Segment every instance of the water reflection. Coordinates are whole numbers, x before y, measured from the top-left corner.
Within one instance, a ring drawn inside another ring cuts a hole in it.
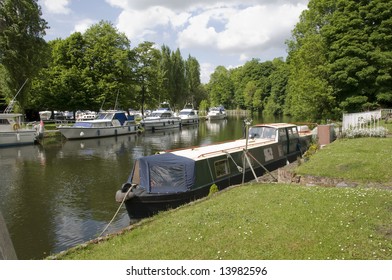
[[[159,151],[201,145],[242,137],[242,119],[230,119],[217,122],[202,122],[198,125],[151,133],[96,139],[65,141],[43,146],[30,146],[0,149],[0,207],[7,225],[19,259],[41,259],[50,254],[56,253],[98,236],[112,218],[119,205],[114,200],[115,191],[128,179],[134,160],[142,156],[153,154]],[[129,225],[129,219],[123,207],[108,232],[114,232]]]

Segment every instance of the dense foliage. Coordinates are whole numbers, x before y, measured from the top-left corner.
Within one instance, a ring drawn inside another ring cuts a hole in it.
[[[219,65],[212,74],[208,83],[202,86],[200,79],[200,65],[196,58],[190,56],[185,60],[178,49],[174,51],[164,45],[159,48],[152,42],[144,42],[132,48],[130,40],[109,22],[101,22],[89,28],[84,34],[75,33],[64,39],[58,39],[45,44],[42,38],[47,24],[41,17],[40,9],[35,0],[0,0],[0,47],[0,96],[7,96],[9,100],[25,80],[30,77],[29,85],[20,99],[24,108],[60,110],[106,109],[115,107],[141,109],[152,109],[166,99],[174,108],[179,109],[188,101],[203,109],[221,104],[230,109],[245,109],[269,115],[290,115],[294,120],[309,121],[323,121],[327,119],[340,119],[343,112],[351,112],[381,108],[390,108],[392,104],[392,2],[387,0],[311,0],[292,32],[292,37],[287,41],[288,56],[286,61],[281,58],[263,62],[253,59],[234,69],[228,69]]]
[[[0,96],[5,96],[12,93],[15,94],[28,79],[33,77],[40,69],[45,61],[46,57],[47,45],[43,38],[47,26],[47,22],[41,18],[41,10],[36,0],[0,0],[0,92]],[[28,99],[28,87],[24,87],[18,95],[18,101],[23,108]]]
[[[34,95],[33,104],[38,110],[43,108],[61,110],[92,110],[120,108],[125,109],[140,109],[144,111],[145,107],[152,109],[156,107],[158,103],[167,100],[174,106],[183,106],[194,93],[200,84],[200,80],[191,80],[186,77],[200,76],[200,68],[197,60],[190,56],[187,61],[184,61],[179,50],[174,52],[164,45],[160,51],[152,42],[144,42],[132,49],[128,38],[122,33],[118,32],[114,26],[108,22],[103,21],[91,27],[83,34],[76,32],[64,40],[60,39],[49,42],[52,52],[50,62],[33,82],[32,91]]]

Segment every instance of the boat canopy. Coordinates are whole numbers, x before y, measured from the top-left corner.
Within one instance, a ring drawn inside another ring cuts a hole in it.
[[[191,159],[170,153],[166,153],[162,154],[158,154],[139,158],[134,165],[133,171],[128,181],[128,182],[136,184],[143,188],[150,193],[167,193],[184,192],[190,189],[194,185],[195,177],[195,161]]]

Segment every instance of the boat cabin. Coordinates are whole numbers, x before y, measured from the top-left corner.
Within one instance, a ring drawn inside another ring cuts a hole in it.
[[[307,147],[309,143],[301,143],[300,138],[301,138],[297,126],[293,124],[279,123],[275,124],[268,124],[258,125],[252,126],[249,130],[249,139],[256,139],[258,138],[275,140],[280,143],[283,149],[284,154],[290,154],[295,152],[303,145]]]

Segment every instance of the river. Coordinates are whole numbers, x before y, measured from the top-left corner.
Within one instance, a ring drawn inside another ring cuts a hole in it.
[[[40,145],[6,148],[0,149],[0,208],[7,225],[18,259],[41,259],[95,238],[101,234],[117,210],[119,205],[114,199],[115,193],[128,178],[135,159],[164,150],[210,144],[216,142],[241,138],[243,134],[243,118],[239,116],[216,122],[202,121],[199,125],[159,132],[108,138],[69,141],[61,140]],[[129,225],[130,221],[123,206],[105,234],[115,232]],[[253,123],[260,123],[261,119],[254,118]]]

